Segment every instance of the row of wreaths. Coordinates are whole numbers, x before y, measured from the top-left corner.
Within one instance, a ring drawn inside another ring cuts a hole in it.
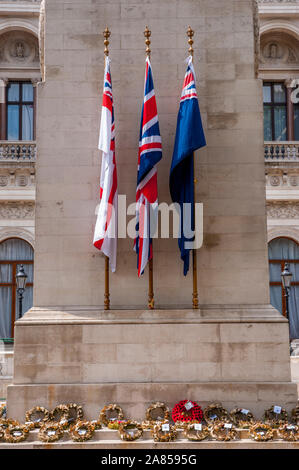
[[[67,432],[73,441],[82,442],[92,438],[95,430],[104,427],[117,430],[121,439],[127,441],[133,441],[141,438],[144,430],[149,430],[155,442],[166,442],[175,440],[179,431],[183,431],[185,438],[195,441],[199,441],[210,438],[222,441],[227,441],[238,438],[238,429],[248,429],[249,437],[257,441],[266,441],[271,440],[276,436],[287,441],[299,441],[299,405],[291,411],[290,420],[285,409],[274,405],[264,412],[264,421],[256,421],[250,410],[236,408],[229,413],[220,403],[212,403],[203,410],[196,402],[189,400],[183,400],[176,404],[171,413],[166,404],[159,402],[152,403],[146,411],[145,419],[142,423],[132,420],[125,419],[122,408],[116,404],[109,404],[101,410],[98,420],[89,421],[83,420],[83,406],[72,403],[60,405],[49,411],[43,407],[37,406],[26,412],[25,424],[6,418],[6,409],[5,404],[0,406],[0,438],[10,443],[17,443],[25,440],[32,429],[39,428],[38,439],[44,442],[53,442],[59,440]]]

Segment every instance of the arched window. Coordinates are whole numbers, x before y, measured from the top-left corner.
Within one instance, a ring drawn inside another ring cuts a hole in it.
[[[25,313],[32,306],[33,300],[33,260],[34,254],[33,249],[29,243],[23,240],[16,238],[12,238],[0,243],[0,339],[10,339],[14,337],[14,323],[18,318],[16,283],[15,277],[20,264],[24,264],[24,270],[28,276],[23,301],[23,312]]]
[[[286,307],[284,293],[281,280],[281,273],[283,270],[285,261],[290,263],[290,270],[293,275],[293,280],[290,291],[289,306],[289,311],[290,333],[291,339],[295,339],[299,338],[299,245],[293,240],[286,238],[278,238],[271,241],[268,247],[270,275],[270,298],[271,304],[283,314],[286,316]]]

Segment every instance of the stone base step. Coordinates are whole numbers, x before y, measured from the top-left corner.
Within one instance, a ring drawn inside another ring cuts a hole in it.
[[[0,442],[0,449],[10,448],[43,449],[49,448],[58,449],[67,449],[71,448],[90,449],[94,448],[109,449],[200,449],[230,449],[252,449],[259,448],[272,449],[276,448],[283,449],[299,449],[299,442],[289,442],[279,439],[275,431],[273,441],[265,442],[257,442],[250,439],[248,429],[238,429],[238,439],[233,441],[225,442],[217,441],[211,438],[203,441],[198,442],[190,441],[184,438],[182,431],[178,431],[177,439],[173,442],[165,443],[154,442],[152,437],[150,431],[144,431],[142,438],[131,442],[121,440],[117,430],[104,429],[96,430],[90,440],[80,443],[71,440],[68,431],[64,431],[64,436],[58,441],[51,443],[44,443],[38,440],[38,429],[30,430],[27,440],[20,443],[12,443]]]

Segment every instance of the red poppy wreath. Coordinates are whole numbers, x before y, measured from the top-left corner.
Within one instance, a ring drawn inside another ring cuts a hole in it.
[[[196,402],[189,400],[182,400],[173,407],[172,414],[172,418],[174,422],[180,421],[181,422],[197,421],[200,422],[202,421],[203,413],[201,408]]]

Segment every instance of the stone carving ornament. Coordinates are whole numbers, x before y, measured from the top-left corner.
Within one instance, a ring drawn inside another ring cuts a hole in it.
[[[268,218],[273,219],[292,219],[299,218],[299,203],[285,202],[276,202],[272,203],[268,203],[267,206],[267,214]]]
[[[18,64],[18,65],[31,63],[38,64],[39,58],[37,53],[38,49],[37,39],[32,35],[28,33],[21,31],[10,31],[0,36],[0,59],[1,63],[10,64]]]
[[[35,205],[33,202],[29,202],[23,203],[25,202],[0,202],[0,217],[4,219],[30,219],[34,218],[35,209]]]

